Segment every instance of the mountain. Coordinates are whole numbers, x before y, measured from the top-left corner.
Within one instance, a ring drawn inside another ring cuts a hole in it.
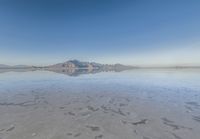
[[[16,65],[11,67],[15,68],[31,68],[31,66],[23,65]]]
[[[86,62],[75,60],[70,60],[65,62],[52,65],[45,67],[38,67],[38,68],[45,70],[54,72],[71,76],[77,76],[83,74],[91,74],[98,73],[104,71],[112,71],[119,72],[125,70],[136,68],[136,67],[121,65],[123,64],[113,64],[115,65],[107,64],[103,64],[92,62]]]
[[[0,64],[0,68],[9,68],[10,66],[2,64]]]
[[[56,64],[43,67],[32,66],[20,65],[11,66],[0,64],[0,69],[43,69],[55,71],[64,71],[74,69],[86,69],[90,71],[91,70],[105,70],[103,71],[112,70],[119,71],[134,68],[131,66],[127,66],[120,64],[108,65],[110,64],[103,64],[92,62],[85,62],[77,60],[70,60],[65,62]]]
[[[21,65],[10,66],[8,65],[0,64],[0,69],[18,69],[31,68],[31,66]]]
[[[59,63],[54,65],[48,66],[50,68],[60,68],[58,69],[67,68],[81,68],[85,69],[86,68],[90,68],[91,66],[89,62],[81,62],[77,60],[71,60],[67,61],[63,63]]]
[[[47,66],[47,68],[54,69],[64,70],[65,69],[88,69],[92,70],[97,69],[107,70],[118,69],[127,69],[134,68],[130,66],[126,66],[121,64],[108,65],[110,64],[101,64],[93,62],[84,62],[76,60],[70,60],[63,63],[59,63],[54,65]]]

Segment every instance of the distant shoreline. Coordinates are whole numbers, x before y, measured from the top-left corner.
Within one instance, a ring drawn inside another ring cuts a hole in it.
[[[200,65],[145,65],[125,65],[117,63],[118,64],[104,64],[93,62],[89,62],[81,61],[74,59],[76,60],[69,60],[65,62],[61,63],[54,64],[54,65],[41,66],[37,66],[31,65],[33,66],[21,65],[10,66],[8,65],[0,64],[0,69],[41,69],[60,70],[75,69],[82,70],[80,69],[87,70],[85,69],[92,70],[114,70],[112,69],[121,70],[138,69],[200,69]]]
[[[128,68],[131,70],[132,69],[200,69],[200,66],[185,66],[183,67],[132,67]],[[56,68],[42,67],[0,67],[0,69],[63,69],[61,68]],[[74,68],[67,68],[67,67],[64,69],[77,69],[79,70],[84,69],[82,70],[91,69],[89,68],[76,68],[78,67]],[[100,69],[98,68],[93,68],[94,70],[96,69]]]
[[[94,74],[102,72],[115,72],[132,71],[142,71],[146,72],[153,71],[164,71],[162,72],[169,71],[177,71],[184,72],[191,71],[195,71],[199,73],[200,71],[200,67],[142,67],[124,68],[107,68],[109,69],[103,68],[92,68],[94,69],[86,68],[58,68],[40,67],[19,67],[17,68],[12,67],[8,68],[0,68],[0,73],[11,72],[25,72],[44,71],[57,73],[66,75],[71,76],[78,76],[84,74]]]

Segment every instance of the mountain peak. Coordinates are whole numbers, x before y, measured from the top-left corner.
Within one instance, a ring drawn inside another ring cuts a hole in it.
[[[123,69],[127,68],[131,68],[131,67],[120,64],[109,65],[107,64],[102,64],[94,62],[88,62],[80,61],[75,59],[73,60],[69,60],[65,62],[49,66],[48,67],[48,68],[55,69],[64,69],[62,70],[69,69],[74,69],[72,68],[79,69],[101,69],[108,70],[106,69],[110,70],[118,68]]]

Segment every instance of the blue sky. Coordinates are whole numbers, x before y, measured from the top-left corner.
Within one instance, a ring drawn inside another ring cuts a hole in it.
[[[119,63],[133,65],[165,65],[188,64],[200,64],[200,1],[196,0],[107,0],[0,0],[0,63],[13,65],[18,64],[41,65],[46,65],[65,61],[69,59],[77,59],[87,61],[94,61],[104,63]]]

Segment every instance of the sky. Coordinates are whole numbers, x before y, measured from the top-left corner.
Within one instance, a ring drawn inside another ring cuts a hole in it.
[[[109,64],[116,63],[120,63],[130,65],[200,65],[200,0],[0,0],[0,64],[19,65],[23,64],[30,65],[47,65],[66,61],[70,59],[77,59],[83,61],[92,61]]]

